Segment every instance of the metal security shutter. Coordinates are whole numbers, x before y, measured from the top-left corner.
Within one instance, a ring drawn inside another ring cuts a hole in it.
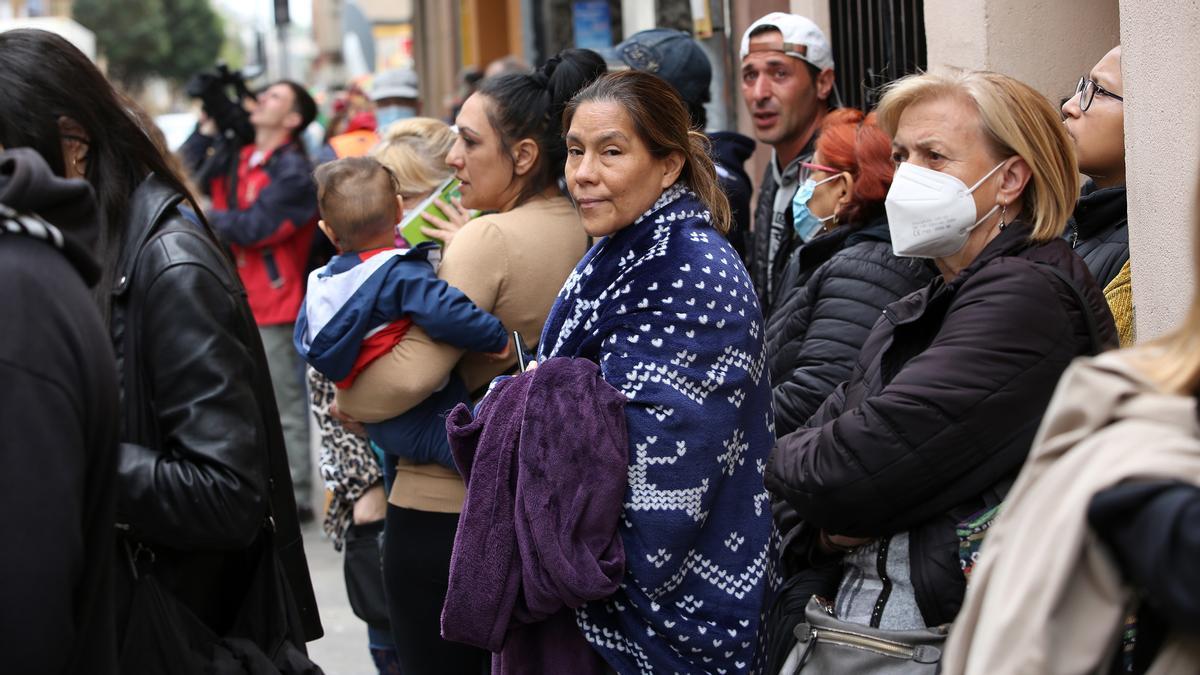
[[[924,22],[924,0],[829,0],[834,58],[836,66],[837,86],[844,105],[870,110],[878,100],[880,88],[891,81],[926,68],[927,56]]]

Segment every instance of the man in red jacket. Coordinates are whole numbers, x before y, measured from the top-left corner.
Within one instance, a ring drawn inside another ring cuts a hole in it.
[[[305,269],[315,231],[317,216],[316,190],[300,136],[316,115],[316,104],[301,84],[282,80],[261,91],[249,119],[255,130],[255,142],[239,149],[235,165],[211,182],[212,209],[208,214],[210,224],[230,246],[262,338],[285,437],[297,503],[302,519],[313,516],[311,468],[307,423],[307,403],[303,381],[303,365],[292,344],[293,328],[304,293]]]

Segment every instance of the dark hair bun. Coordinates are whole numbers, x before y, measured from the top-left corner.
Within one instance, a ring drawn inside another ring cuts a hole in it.
[[[551,95],[552,115],[557,120],[566,104],[577,92],[602,75],[607,72],[607,64],[599,54],[589,49],[566,49],[550,59],[539,71],[544,74],[548,82],[547,87]]]
[[[494,106],[489,118],[501,137],[502,146],[507,147],[524,138],[535,139],[540,151],[538,166],[519,199],[523,201],[555,184],[563,172],[566,151],[562,136],[562,112],[576,93],[604,74],[608,68],[599,53],[585,49],[567,49],[553,57],[533,73],[512,74],[484,79],[477,93],[491,99]]]

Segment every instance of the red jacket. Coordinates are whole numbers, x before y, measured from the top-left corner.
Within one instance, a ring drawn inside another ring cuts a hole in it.
[[[237,204],[231,209],[230,198],[232,174],[215,179],[211,185],[212,209],[208,215],[210,224],[230,246],[236,260],[239,274],[247,291],[249,304],[258,325],[294,324],[304,293],[306,267],[318,218],[316,188],[311,177],[311,166],[297,144],[291,143],[267,153],[252,166],[250,161],[256,149],[252,144],[241,148],[236,174]]]

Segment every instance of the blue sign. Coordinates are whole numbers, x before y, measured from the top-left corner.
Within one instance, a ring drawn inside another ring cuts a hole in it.
[[[610,48],[614,45],[611,24],[611,16],[607,0],[576,0],[573,4],[573,15],[574,43],[576,47],[597,50]]]

